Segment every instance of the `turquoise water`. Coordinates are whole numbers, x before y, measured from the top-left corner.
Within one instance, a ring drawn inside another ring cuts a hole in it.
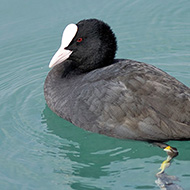
[[[17,1],[11,0],[1,0],[0,15],[0,115],[0,190],[49,190],[53,189],[60,190],[116,190],[159,189],[155,183],[155,176],[162,161],[166,158],[166,154],[158,148],[146,143],[133,141],[125,141],[87,132],[74,126],[55,115],[46,105],[43,94],[43,86],[44,80],[49,70],[48,65],[52,56],[59,46],[62,32],[65,26],[71,22],[75,23],[84,18],[97,18],[109,23],[116,34],[118,42],[117,58],[128,58],[153,64],[174,76],[188,86],[190,85],[190,1],[180,0],[162,0],[158,1],[150,0],[123,0],[119,1],[109,0],[100,1],[74,0],[65,1],[61,0],[50,1],[50,0],[33,1],[21,0]],[[190,189],[190,142],[175,142],[169,144],[178,148],[180,154],[173,162],[171,167],[167,169],[167,174],[176,176],[181,180],[177,183],[185,189]]]

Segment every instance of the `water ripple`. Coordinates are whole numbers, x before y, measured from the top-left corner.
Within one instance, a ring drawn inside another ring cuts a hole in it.
[[[190,75],[189,32],[190,28],[189,19],[189,1],[143,1],[139,0],[129,1],[99,1],[85,2],[85,6],[78,1],[68,1],[64,3],[60,0],[55,3],[42,1],[40,3],[36,0],[28,2],[21,0],[16,4],[11,0],[7,1],[3,0],[0,13],[0,30],[0,96],[1,100],[0,147],[1,151],[0,162],[0,188],[7,189],[95,189],[146,189],[155,189],[154,176],[161,162],[166,156],[161,150],[142,142],[124,141],[86,132],[74,126],[55,115],[46,105],[43,94],[43,86],[44,80],[49,70],[48,65],[49,61],[59,45],[63,29],[66,24],[85,18],[95,17],[104,20],[110,24],[115,32],[118,40],[117,58],[129,58],[153,64],[175,76],[190,87]],[[181,151],[179,156],[175,160],[170,172],[179,176],[184,186],[189,188],[189,142],[170,142]]]

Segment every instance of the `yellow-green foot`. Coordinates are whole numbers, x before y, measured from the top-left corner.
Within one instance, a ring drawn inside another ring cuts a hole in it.
[[[153,144],[161,148],[166,152],[168,156],[166,160],[162,162],[160,169],[159,167],[160,171],[156,174],[162,174],[165,170],[165,169],[169,167],[171,163],[171,160],[178,155],[178,153],[177,149],[166,144],[164,143],[157,142],[153,143]]]
[[[165,170],[165,169],[169,167],[171,163],[170,162],[169,160],[164,160],[166,161],[163,161],[160,168],[159,167],[160,171],[156,174],[162,174]]]

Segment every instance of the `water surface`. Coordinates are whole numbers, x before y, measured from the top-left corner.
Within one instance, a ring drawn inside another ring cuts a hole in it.
[[[164,152],[158,148],[142,142],[120,140],[84,131],[74,126],[55,115],[46,105],[43,94],[43,83],[49,70],[48,65],[52,56],[60,44],[61,35],[65,26],[70,23],[75,23],[84,18],[97,18],[109,23],[116,34],[118,42],[117,58],[127,58],[145,62],[157,66],[175,77],[186,85],[190,87],[190,22],[190,1],[180,0],[157,1],[147,0],[122,1],[106,0],[102,1],[72,0],[68,1],[54,0],[31,1],[21,0],[16,2],[12,0],[1,0],[0,13],[0,97],[1,104],[0,119],[0,189],[7,190],[35,189],[44,190],[52,189],[61,190],[111,190],[159,189],[155,183],[155,174],[166,156]],[[181,180],[177,183],[185,189],[190,189],[190,142],[176,142],[168,142],[179,149],[180,154],[173,162],[167,173],[176,176]]]

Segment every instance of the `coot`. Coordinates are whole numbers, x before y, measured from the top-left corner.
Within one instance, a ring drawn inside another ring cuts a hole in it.
[[[95,19],[80,20],[77,24],[70,24],[64,29],[61,46],[53,57],[49,65],[50,68],[53,67],[45,80],[44,91],[46,101],[51,110],[61,117],[69,121],[77,126],[93,132],[123,139],[129,139],[156,142],[164,142],[170,140],[190,140],[190,89],[170,75],[154,66],[144,63],[127,59],[114,59],[117,48],[116,38],[110,27],[102,21]]]

